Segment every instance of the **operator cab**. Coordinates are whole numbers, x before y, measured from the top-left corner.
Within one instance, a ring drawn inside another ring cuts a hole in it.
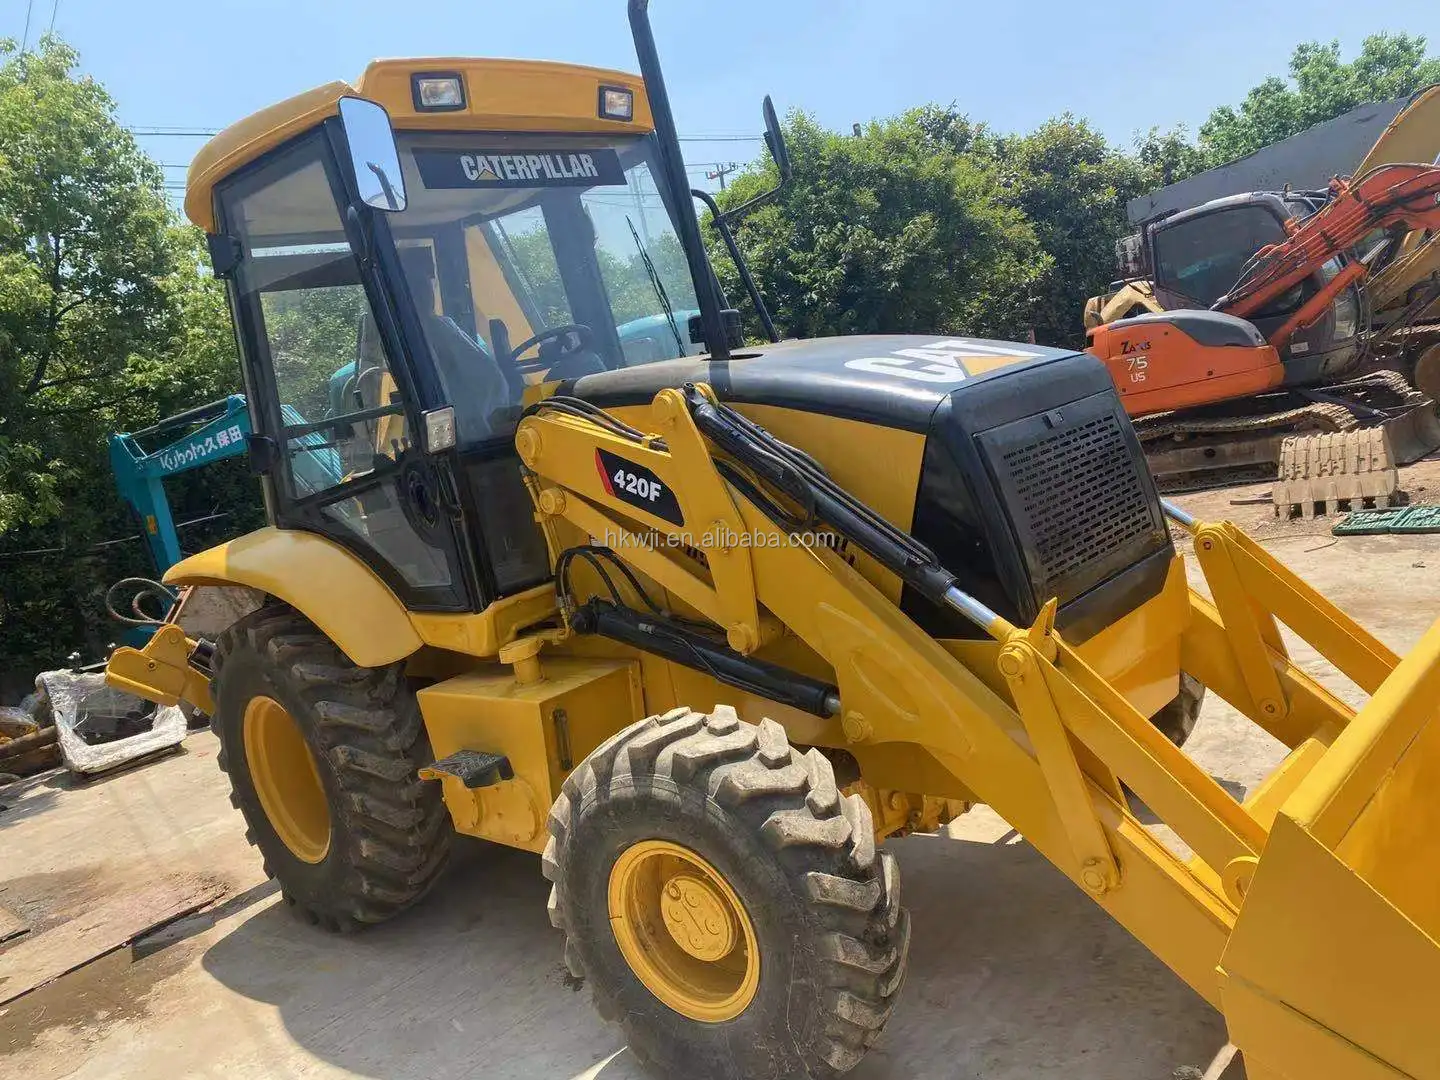
[[[412,610],[470,611],[548,580],[551,566],[514,453],[513,436],[529,387],[703,352],[698,280],[677,227],[676,184],[668,182],[643,85],[635,76],[540,61],[376,61],[353,89],[338,82],[272,108],[220,134],[192,165],[186,212],[209,232],[217,274],[229,280],[255,431],[249,446],[276,526],[317,531],[345,546],[372,567]],[[308,467],[319,445],[333,453],[341,466],[318,488]],[[705,282],[723,306],[713,274],[702,260]]]
[[[1160,220],[1145,229],[1156,297],[1163,309],[1211,308],[1238,283],[1259,251],[1287,240],[1287,221],[1302,221],[1320,207],[1315,193],[1293,193],[1287,197],[1263,191],[1220,198]],[[1296,333],[1283,352],[1288,381],[1307,382],[1345,370],[1359,352],[1359,290],[1353,285],[1340,293],[1321,318]],[[1338,256],[1326,262],[1312,276],[1249,317],[1267,338],[1342,270],[1344,263]]]

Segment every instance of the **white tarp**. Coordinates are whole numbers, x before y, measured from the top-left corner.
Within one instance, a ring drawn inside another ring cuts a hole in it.
[[[186,720],[179,707],[161,706],[156,708],[153,726],[149,731],[95,745],[88,744],[75,730],[85,699],[93,694],[120,695],[118,691],[106,687],[103,673],[77,673],[61,670],[42,673],[37,680],[44,688],[52,708],[63,761],[71,771],[81,774],[104,772],[146,755],[178,746],[187,734]]]

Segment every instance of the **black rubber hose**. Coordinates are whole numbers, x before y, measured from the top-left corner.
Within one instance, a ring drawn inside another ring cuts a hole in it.
[[[803,457],[728,407],[716,405],[693,387],[687,388],[687,403],[697,427],[718,446],[797,502],[811,515],[831,527],[935,603],[940,603],[957,578],[939,563],[933,552],[847,493]]]
[[[139,605],[144,597],[153,597],[161,601],[167,616],[175,601],[175,595],[162,583],[142,577],[127,577],[115,582],[106,592],[104,602],[108,614],[116,621],[126,625],[139,626],[156,626],[165,624],[165,616],[158,618],[146,616]],[[117,610],[117,595],[125,588],[131,588],[136,590],[128,606],[134,615],[126,615]]]
[[[838,712],[839,700],[837,687],[769,662],[740,654],[721,641],[669,620],[593,598],[578,609],[571,626],[581,634],[598,634],[708,674],[721,683],[827,718]]]

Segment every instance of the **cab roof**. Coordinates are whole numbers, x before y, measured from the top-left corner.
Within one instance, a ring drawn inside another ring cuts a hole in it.
[[[646,134],[654,128],[641,77],[619,71],[547,61],[442,57],[373,60],[353,84],[337,80],[274,104],[226,127],[203,146],[189,166],[184,206],[188,219],[208,232],[215,232],[213,189],[222,179],[267,151],[338,113],[338,102],[345,96],[358,96],[383,104],[397,130],[584,132]],[[412,77],[423,74],[459,74],[464,81],[466,105],[462,109],[428,112],[417,110],[412,93]],[[634,90],[633,120],[628,122],[601,119],[597,113],[601,86]]]

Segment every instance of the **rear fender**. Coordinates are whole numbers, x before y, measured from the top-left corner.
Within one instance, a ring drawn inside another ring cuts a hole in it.
[[[164,582],[171,585],[239,585],[257,589],[287,603],[306,616],[357,665],[374,668],[401,660],[420,649],[423,640],[412,624],[407,609],[384,582],[358,558],[334,542],[312,533],[266,527],[184,559],[165,572]]]

